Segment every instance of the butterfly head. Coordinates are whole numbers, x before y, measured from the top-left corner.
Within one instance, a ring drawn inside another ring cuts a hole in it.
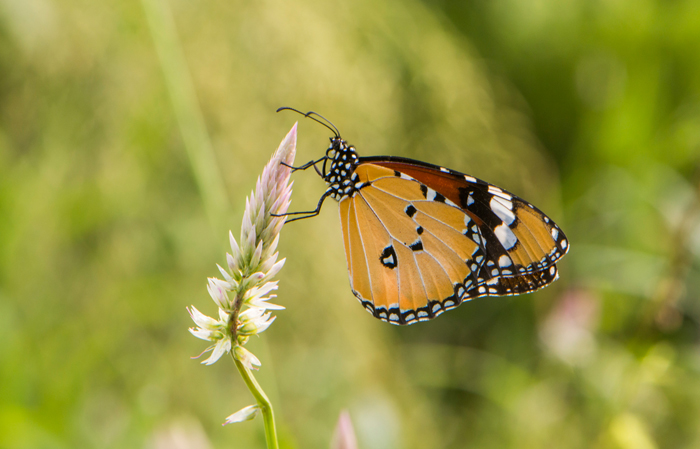
[[[355,169],[360,161],[354,146],[350,145],[338,135],[330,139],[331,143],[326,152],[326,157],[330,164],[330,168],[326,173],[324,169],[324,179],[328,185],[332,192],[331,197],[339,201],[345,197],[350,196],[356,190],[355,186],[359,179],[355,173]]]
[[[328,196],[340,201],[352,195],[363,186],[360,182],[355,170],[359,163],[359,158],[354,147],[343,140],[337,127],[327,119],[314,111],[304,113],[296,109],[288,107],[281,107],[276,111],[290,110],[313,120],[329,129],[335,135],[330,138],[331,145],[326,151],[325,157],[313,162],[314,168],[316,162],[323,160],[323,166],[321,171],[317,171],[327,183],[328,188],[321,201]],[[327,167],[330,162],[330,168]]]

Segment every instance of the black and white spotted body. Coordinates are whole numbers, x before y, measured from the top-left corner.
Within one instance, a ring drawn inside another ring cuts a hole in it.
[[[333,199],[340,202],[343,198],[351,196],[362,187],[358,177],[355,173],[355,169],[359,163],[359,158],[354,146],[348,145],[347,142],[339,137],[331,138],[331,144],[326,152],[326,156],[330,162],[330,167],[326,174],[325,167],[326,163],[324,160],[324,179],[328,186],[327,191]]]

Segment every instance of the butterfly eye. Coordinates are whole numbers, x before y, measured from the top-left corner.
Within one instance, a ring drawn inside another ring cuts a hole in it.
[[[342,141],[338,138],[332,138],[330,147],[327,149],[326,154],[329,158],[333,158],[341,147],[342,147]]]

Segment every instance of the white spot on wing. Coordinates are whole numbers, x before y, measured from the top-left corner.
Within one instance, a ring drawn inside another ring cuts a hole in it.
[[[504,198],[500,196],[494,196],[493,199],[496,200],[507,209],[512,211],[513,207],[513,202],[509,199]]]
[[[502,267],[506,267],[511,265],[512,264],[512,260],[508,256],[504,254],[505,255],[501,255],[498,261],[499,266]]]
[[[502,245],[506,250],[510,250],[517,242],[517,238],[507,224],[501,224],[494,229],[494,233]]]
[[[559,232],[557,228],[552,228],[551,231],[552,238],[556,241],[558,236]]]
[[[493,196],[490,202],[491,209],[502,221],[508,225],[512,224],[515,219],[515,216],[511,209],[512,209],[512,202],[503,199],[496,196]]]
[[[445,198],[444,202],[446,203],[444,204],[447,204],[451,206],[458,207],[460,207],[455,204],[455,203],[450,200],[446,198]]]
[[[512,200],[512,196],[502,191],[497,191],[499,192],[492,192],[493,194],[494,195],[507,201],[508,201]]]
[[[507,193],[506,193],[501,189],[493,185],[489,185],[488,188],[488,192],[503,199],[508,201],[512,200],[512,196]]]
[[[469,182],[476,183],[476,178],[473,177],[468,175],[464,175],[464,179]]]

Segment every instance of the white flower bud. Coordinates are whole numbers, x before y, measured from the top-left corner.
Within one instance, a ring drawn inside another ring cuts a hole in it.
[[[227,417],[223,425],[235,423],[242,422],[254,419],[260,411],[260,407],[256,405],[252,405],[246,407]]]

